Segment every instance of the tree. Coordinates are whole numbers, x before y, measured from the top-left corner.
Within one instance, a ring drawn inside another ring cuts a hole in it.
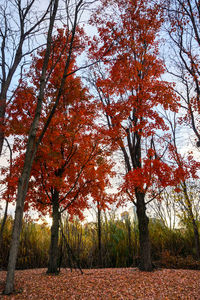
[[[198,1],[190,0],[185,1],[181,0],[169,0],[162,3],[162,7],[166,18],[166,27],[169,39],[168,41],[169,49],[167,63],[169,72],[177,82],[176,91],[182,99],[182,107],[185,111],[184,115],[182,118],[182,124],[187,124],[192,129],[196,139],[197,147],[200,147],[200,133],[199,126],[200,98],[199,71],[200,61],[199,57],[200,37],[200,14]],[[169,53],[171,53],[172,59],[170,59]]]
[[[70,108],[62,109],[62,104],[58,108],[42,142],[37,151],[31,174],[25,206],[26,211],[29,207],[39,211],[44,215],[52,211],[52,215],[53,221],[51,229],[51,241],[49,255],[48,273],[58,273],[58,238],[61,214],[67,210],[71,217],[78,215],[81,219],[84,208],[88,208],[91,196],[96,199],[98,196],[96,187],[100,185],[103,190],[108,185],[108,181],[107,177],[110,172],[111,164],[101,158],[102,154],[106,155],[106,151],[101,148],[103,147],[100,137],[96,134],[92,133],[92,128],[94,131],[94,105],[89,105],[88,100],[85,94],[80,88],[78,80],[71,78],[68,82],[68,93],[66,86],[65,89],[64,99],[69,96],[71,101]],[[17,158],[15,164],[15,174],[17,174],[20,165],[23,160],[23,154]],[[26,116],[28,110],[26,106],[25,114]],[[13,182],[13,177],[9,179]],[[105,202],[106,198],[101,201]]]
[[[174,77],[177,82],[176,91],[180,96],[182,101],[181,105],[183,109],[183,113],[178,122],[183,126],[186,124],[193,131],[196,142],[196,146],[200,147],[200,132],[199,123],[200,101],[199,69],[200,63],[199,57],[200,37],[200,18],[199,20],[200,13],[198,1],[189,0],[185,1],[179,0],[170,0],[162,4],[162,5],[166,18],[167,29],[171,51],[173,54],[173,63],[169,60],[171,65],[168,67],[169,73]],[[199,233],[193,210],[193,201],[191,195],[190,188],[188,184],[188,173],[181,179],[180,186],[181,196],[179,195],[181,205],[192,224],[195,241],[196,255],[199,260],[200,253]],[[187,163],[182,156],[178,152],[177,147],[174,142],[175,162],[183,168],[182,173],[186,173],[190,168],[190,173],[193,180],[196,176],[195,172],[199,164],[192,159],[192,154],[188,155],[189,159]],[[194,168],[191,170],[191,165]]]
[[[177,196],[178,202],[182,209],[184,210],[193,229],[195,245],[197,259],[200,259],[200,244],[198,228],[198,223],[194,211],[194,193],[192,193],[190,186],[192,181],[199,180],[198,172],[200,165],[200,163],[195,160],[192,150],[186,155],[181,155],[178,147],[176,135],[177,125],[178,120],[176,118],[176,114],[171,118],[165,114],[165,116],[170,126],[172,134],[171,135],[172,139],[169,148],[169,155],[171,162],[174,166],[176,170],[176,175],[177,185],[175,190],[177,190],[178,194]]]
[[[71,217],[78,215],[81,219],[84,208],[88,208],[90,196],[97,183],[97,174],[96,165],[98,165],[99,155],[102,155],[102,150],[98,144],[98,137],[92,135],[90,130],[85,128],[90,124],[83,124],[87,117],[88,110],[81,109],[79,105],[74,105],[67,118],[65,126],[63,126],[63,140],[61,134],[56,136],[55,123],[55,119],[52,124],[53,126],[52,131],[48,143],[44,140],[44,144],[40,145],[45,148],[40,150],[36,157],[36,161],[33,167],[33,180],[34,190],[31,188],[31,200],[39,199],[35,206],[44,212],[45,208],[49,210],[51,204],[53,221],[51,231],[51,239],[49,263],[48,268],[48,273],[56,273],[58,270],[58,234],[60,218],[62,213],[67,210]],[[100,164],[98,170],[101,174],[101,182],[105,182],[107,173],[109,170],[109,165],[105,162]],[[27,200],[30,199],[28,194]],[[79,116],[77,112],[81,112]]]
[[[177,108],[171,85],[159,79],[164,72],[164,64],[158,57],[158,44],[157,37],[163,20],[158,6],[146,1],[125,1],[117,0],[114,5],[112,1],[101,1],[101,5],[93,16],[91,23],[97,26],[99,37],[96,37],[91,47],[91,54],[93,58],[99,55],[105,54],[104,65],[94,70],[94,74],[91,80],[94,84],[102,105],[102,111],[107,121],[107,135],[115,148],[119,148],[123,153],[126,171],[123,188],[129,198],[136,206],[139,225],[140,253],[140,270],[151,271],[152,267],[148,226],[148,218],[146,214],[146,204],[156,198],[156,186],[165,187],[172,182],[170,176],[171,168],[161,160],[161,155],[156,147],[156,130],[166,131],[167,128],[156,107],[163,106],[165,110]]]
[[[39,35],[42,41],[41,37],[44,33],[45,23],[50,17],[51,6],[54,1],[48,1],[46,6],[44,4],[44,11],[38,10],[39,1],[35,0],[22,1],[18,0],[14,0],[10,1],[1,1],[0,12],[0,46],[1,50],[0,59],[0,123],[0,156],[2,152],[6,122],[5,116],[7,104],[11,101],[15,92],[11,92],[10,89],[15,80],[15,76],[21,77],[23,66],[28,64],[28,56],[36,50],[41,44],[38,39]]]
[[[84,209],[88,207],[89,195],[92,193],[95,198],[96,185],[100,186],[104,190],[108,182],[107,177],[110,172],[111,165],[106,159],[102,159],[99,155],[106,155],[103,139],[98,133],[95,123],[96,114],[95,109],[95,103],[91,102],[87,94],[87,90],[83,88],[79,77],[75,77],[73,70],[76,69],[74,52],[69,65],[68,72],[71,74],[63,86],[60,102],[48,128],[37,150],[30,177],[29,189],[25,203],[25,209],[31,206],[44,214],[49,211],[52,211],[53,222],[51,229],[51,242],[50,247],[48,273],[58,273],[58,241],[59,225],[61,214],[67,209],[71,216],[75,214],[81,216]],[[24,151],[30,126],[35,110],[38,85],[45,52],[43,50],[38,53],[38,57],[34,58],[30,73],[27,76],[33,84],[31,88],[26,82],[22,82],[16,94],[12,104],[10,114],[12,118],[8,130],[12,134],[18,135],[20,138],[15,140],[14,148],[17,153],[22,152],[17,156],[12,177],[8,176],[5,180],[13,184],[17,184],[17,177],[24,159]],[[46,123],[53,101],[57,94],[60,83],[62,79],[62,72],[65,67],[65,56],[62,51],[69,35],[68,30],[58,29],[58,34],[53,39],[53,50],[49,61],[47,70],[50,75],[46,86],[47,91],[44,97],[38,133],[39,137]],[[77,56],[83,49],[83,45],[81,41],[83,32],[80,28],[79,36],[73,41]],[[59,57],[59,63],[55,65]],[[16,180],[12,180],[15,176]]]
[[[53,29],[57,13],[59,1],[55,0],[51,4],[49,27],[48,29],[45,56],[42,65],[42,69],[39,80],[39,87],[37,95],[37,105],[35,111],[34,119],[31,121],[31,125],[28,136],[25,152],[25,157],[22,171],[19,178],[16,205],[15,217],[10,251],[9,256],[8,270],[7,274],[6,285],[4,293],[9,294],[13,292],[14,284],[14,274],[18,248],[24,207],[24,203],[27,192],[30,175],[32,166],[37,149],[46,131],[61,97],[64,84],[68,74],[68,70],[73,50],[74,50],[73,46],[79,14],[82,9],[84,4],[82,0],[78,1],[74,6],[73,16],[67,20],[72,22],[69,29],[71,33],[69,36],[68,45],[69,45],[66,57],[66,62],[61,81],[56,98],[52,104],[52,108],[50,112],[47,120],[39,137],[37,138],[38,127],[42,108],[47,79],[49,75],[47,71],[49,61],[52,47],[52,37]],[[63,49],[65,49],[65,45],[63,45]],[[70,6],[71,3],[66,3]]]

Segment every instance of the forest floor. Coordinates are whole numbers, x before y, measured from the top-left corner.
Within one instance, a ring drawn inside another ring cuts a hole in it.
[[[98,299],[106,300],[113,299],[139,299],[144,300],[148,299],[161,300],[169,300],[185,299],[189,300],[200,299],[200,271],[186,270],[164,269],[156,270],[153,272],[142,272],[135,268],[120,268],[118,269],[93,269],[85,270],[82,276],[78,270],[71,271],[68,269],[62,269],[60,274],[55,276],[46,274],[46,269],[33,269],[16,271],[15,280],[15,289],[18,293],[8,296],[2,295],[5,282],[6,274],[5,270],[0,272],[0,299],[14,300],[15,299],[29,299],[46,300],[51,299],[55,300],[68,299],[89,299],[87,300]]]

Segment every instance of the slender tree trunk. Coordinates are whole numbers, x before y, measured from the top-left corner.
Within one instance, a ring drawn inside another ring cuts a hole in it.
[[[150,243],[148,226],[149,220],[146,214],[146,209],[144,197],[146,195],[142,194],[144,193],[136,192],[137,206],[137,213],[139,229],[139,233],[140,251],[140,262],[139,269],[143,271],[152,271],[151,251],[150,247]]]
[[[5,206],[4,216],[1,224],[0,235],[0,249],[1,247],[1,246],[3,238],[3,233],[7,218],[8,213],[7,215],[8,209],[8,201],[6,201],[6,208]]]
[[[22,224],[23,215],[24,203],[26,197],[31,170],[33,162],[37,149],[35,146],[36,136],[38,126],[41,112],[44,95],[44,92],[46,84],[46,73],[49,59],[50,55],[52,36],[53,29],[55,18],[57,13],[58,3],[59,0],[55,0],[53,3],[53,8],[52,8],[47,39],[47,47],[44,59],[43,67],[40,82],[40,87],[37,105],[35,113],[34,119],[31,126],[28,138],[24,163],[22,173],[19,179],[18,185],[18,189],[16,203],[15,217],[14,222],[12,236],[11,245],[9,255],[8,267],[6,280],[6,284],[4,294],[9,294],[13,293],[14,289],[14,276],[17,257],[19,246],[20,236]]]
[[[2,152],[3,147],[4,137],[4,123],[5,117],[6,101],[6,93],[4,93],[2,92],[0,96],[0,157]]]
[[[6,281],[6,285],[4,293],[9,294],[13,292],[14,288],[14,275],[17,258],[17,256],[19,245],[21,229],[22,225],[23,213],[25,194],[27,190],[28,183],[26,187],[25,186],[25,174],[24,176],[20,178],[18,186],[18,193],[16,207],[15,213],[15,217],[13,227],[12,237],[10,250],[9,255],[8,269]]]
[[[4,215],[1,226],[0,235],[0,249],[1,247],[2,240],[3,236],[3,233],[7,218],[8,214],[8,206],[10,198],[10,196],[8,193],[8,198],[6,200],[6,205],[4,213]],[[9,143],[7,139],[5,137],[5,140],[8,146],[10,154],[10,170],[9,174],[11,178],[12,175],[12,150]],[[0,152],[1,154],[1,149]],[[0,134],[1,136],[1,132]],[[1,144],[1,140],[0,142]],[[8,187],[9,189],[9,186]]]
[[[47,273],[52,273],[57,274],[58,272],[58,257],[59,252],[58,245],[59,225],[60,214],[59,213],[59,201],[58,203],[59,197],[59,192],[56,190],[55,189],[52,200],[53,214],[52,213],[53,220],[51,228],[51,237],[49,253],[49,257],[48,268]]]
[[[131,264],[131,258],[133,253],[132,252],[131,234],[131,226],[129,217],[126,221],[127,232],[128,236],[128,266],[132,265]]]
[[[101,234],[102,236],[101,223],[101,210],[99,206],[99,203],[97,203],[97,207],[98,211],[97,211],[98,227],[98,261],[99,267],[102,267],[102,238]]]
[[[196,257],[199,261],[200,259],[200,242],[198,228],[197,224],[194,218],[193,219],[192,221],[193,225],[194,237],[195,241]]]

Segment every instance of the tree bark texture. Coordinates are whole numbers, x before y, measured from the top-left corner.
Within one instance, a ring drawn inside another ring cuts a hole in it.
[[[148,226],[149,220],[146,214],[146,212],[145,199],[144,201],[145,196],[143,193],[137,192],[136,191],[137,207],[137,213],[139,229],[139,233],[140,253],[140,260],[139,269],[143,271],[152,271],[153,267],[152,268],[151,254],[151,250],[150,243]]]
[[[60,217],[59,210],[59,192],[56,190],[55,190],[52,198],[52,202],[53,212],[52,214],[53,220],[51,228],[51,237],[49,253],[49,257],[48,268],[47,273],[52,273],[57,274],[58,272],[59,266],[58,262],[59,254],[58,256],[59,251],[58,247],[59,229],[59,221]]]
[[[11,294],[14,290],[14,275],[17,257],[20,239],[21,228],[22,226],[23,213],[24,205],[24,201],[28,185],[28,183],[25,187],[25,174],[19,179],[18,190],[17,201],[16,205],[15,216],[12,235],[11,245],[9,255],[8,270],[7,272],[6,285],[4,293],[7,294]]]

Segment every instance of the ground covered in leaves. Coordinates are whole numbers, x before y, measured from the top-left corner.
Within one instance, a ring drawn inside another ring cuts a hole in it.
[[[174,300],[179,299],[200,299],[200,271],[186,270],[177,270],[167,269],[157,270],[151,273],[145,272],[141,272],[137,269],[133,268],[122,268],[120,269],[97,269],[85,270],[82,276],[79,271],[71,271],[68,269],[62,269],[61,273],[57,276],[47,275],[45,269],[39,269],[16,271],[16,280],[15,289],[19,292],[14,295],[7,296],[0,294],[0,299],[14,300],[15,299],[35,299],[40,300],[57,299],[107,299],[143,299],[141,300],[149,299],[162,300],[170,299]],[[0,271],[0,292],[2,293],[5,282],[6,272]]]

